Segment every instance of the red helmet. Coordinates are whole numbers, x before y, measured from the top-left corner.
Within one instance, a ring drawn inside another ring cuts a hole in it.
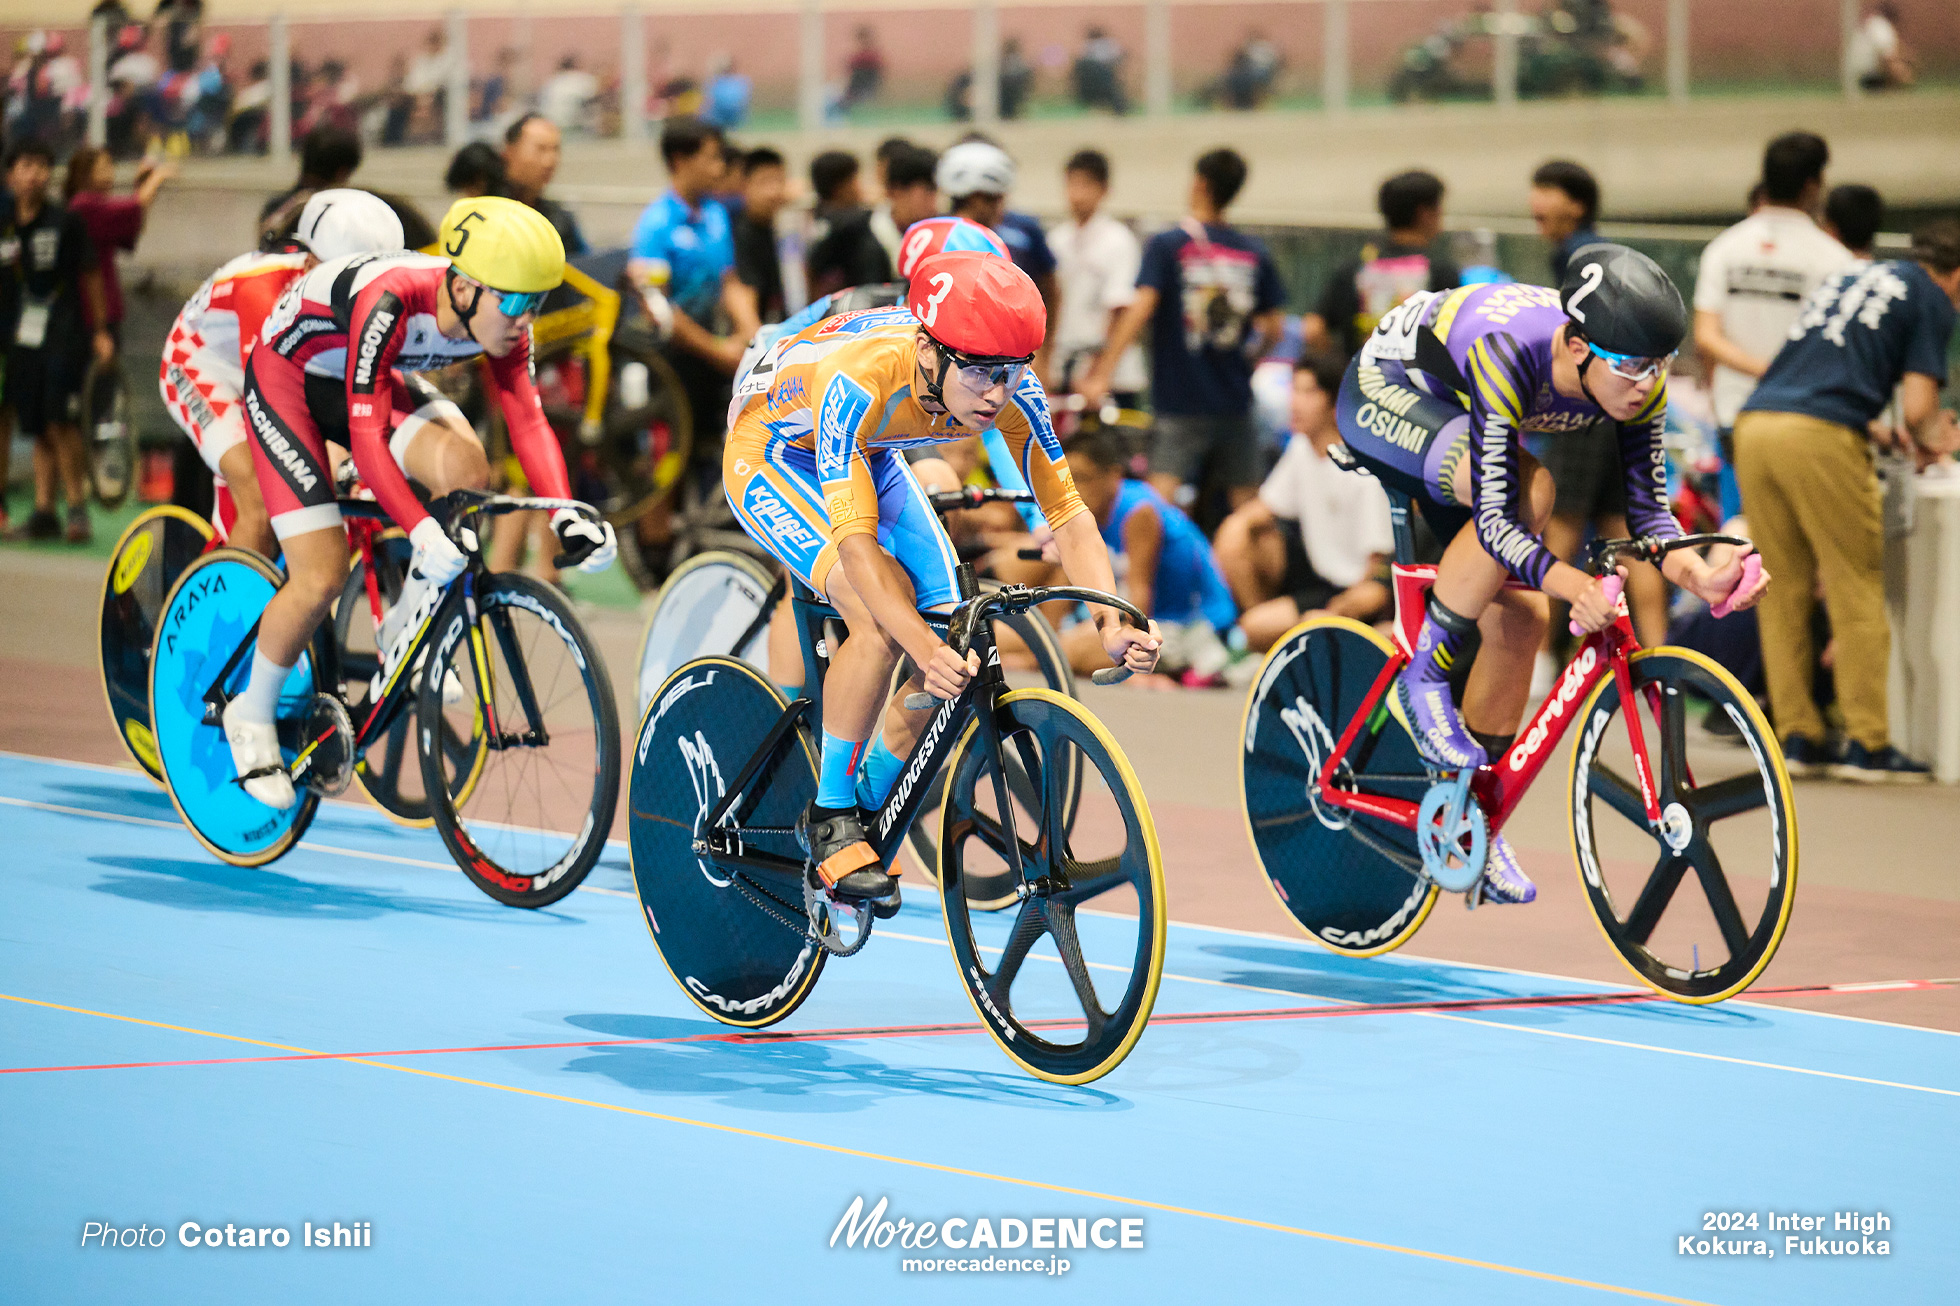
[[[1046,335],[1046,308],[1033,279],[1010,261],[983,252],[943,252],[920,261],[910,277],[906,305],[935,342],[969,359],[1026,361],[1034,356]]]

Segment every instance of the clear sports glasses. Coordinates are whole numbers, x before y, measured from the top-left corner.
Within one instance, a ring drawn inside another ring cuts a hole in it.
[[[1004,385],[1010,394],[1017,388],[1031,360],[999,361],[977,362],[948,349],[947,358],[957,372],[961,385],[976,394],[983,393],[996,385]]]
[[[1627,380],[1637,382],[1664,375],[1676,356],[1675,351],[1661,357],[1643,357],[1614,353],[1588,341],[1588,348],[1591,353],[1605,363],[1613,374]]]

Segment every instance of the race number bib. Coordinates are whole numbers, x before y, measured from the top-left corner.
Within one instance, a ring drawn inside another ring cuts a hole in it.
[[[50,314],[49,304],[40,301],[28,300],[21,307],[15,334],[15,344],[25,348],[41,348],[45,341]]]
[[[1392,309],[1381,318],[1374,332],[1363,345],[1363,352],[1373,359],[1412,362],[1416,356],[1417,333],[1422,323],[1423,312],[1437,292],[1425,292],[1411,297]]]

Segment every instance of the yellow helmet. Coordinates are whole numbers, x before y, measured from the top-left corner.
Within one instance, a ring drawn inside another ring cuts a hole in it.
[[[485,196],[457,200],[444,217],[439,231],[438,252],[449,258],[457,271],[491,289],[504,292],[531,293],[550,291],[562,282],[566,256],[561,238],[548,219],[528,205],[508,198]]]

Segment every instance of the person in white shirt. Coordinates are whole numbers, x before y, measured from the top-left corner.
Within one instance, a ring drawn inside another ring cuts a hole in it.
[[[1702,253],[1694,296],[1694,337],[1698,352],[1713,366],[1712,401],[1726,456],[1733,462],[1729,434],[1742,407],[1788,335],[1803,300],[1828,277],[1846,267],[1854,257],[1811,218],[1821,198],[1828,148],[1821,138],[1806,132],[1791,132],[1770,141],[1763,160],[1763,206],[1711,242]]]
[[[1048,241],[1057,261],[1057,276],[1061,291],[1061,309],[1054,333],[1059,368],[1058,388],[1068,390],[1072,379],[1086,374],[1102,350],[1117,314],[1134,300],[1141,259],[1141,243],[1124,223],[1099,211],[1109,188],[1109,160],[1100,150],[1084,149],[1072,156],[1065,166],[1065,194],[1072,218],[1049,231]],[[1132,345],[1121,357],[1109,383],[1112,396],[1120,406],[1136,408],[1147,380],[1140,346]]]
[[[1213,549],[1241,610],[1240,625],[1250,649],[1264,653],[1305,616],[1321,611],[1369,623],[1386,615],[1391,597],[1385,580],[1394,549],[1389,501],[1375,478],[1342,468],[1328,453],[1341,439],[1335,420],[1335,404],[1344,370],[1342,359],[1330,353],[1305,354],[1293,372],[1293,435],[1280,459],[1255,496],[1220,524]]]
[[[1854,32],[1847,54],[1853,75],[1861,88],[1869,92],[1912,86],[1916,79],[1916,61],[1901,40],[1899,29],[1900,17],[1897,5],[1888,0],[1879,0],[1867,13]]]

